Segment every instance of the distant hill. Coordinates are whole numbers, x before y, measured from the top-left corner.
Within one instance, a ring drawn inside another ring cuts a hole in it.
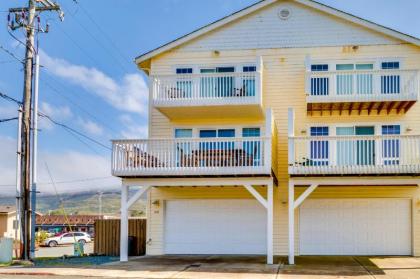
[[[73,193],[61,194],[60,196],[63,202],[66,214],[99,214],[99,198],[96,191],[90,191],[88,192]],[[37,211],[43,214],[62,214],[60,203],[60,201],[56,195],[39,195],[37,199]],[[102,197],[102,213],[105,215],[119,215],[120,207],[120,191],[104,191]],[[132,215],[140,216],[144,216],[146,203],[145,200],[139,200],[131,209]],[[15,204],[15,198],[2,196],[0,194],[0,205]]]

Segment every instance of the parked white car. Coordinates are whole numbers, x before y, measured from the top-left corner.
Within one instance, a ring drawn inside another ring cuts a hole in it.
[[[47,238],[43,243],[45,246],[54,247],[58,245],[72,244],[76,242],[82,243],[84,244],[92,241],[90,236],[86,233],[82,232],[71,232],[69,233],[65,233],[59,236],[51,237]]]

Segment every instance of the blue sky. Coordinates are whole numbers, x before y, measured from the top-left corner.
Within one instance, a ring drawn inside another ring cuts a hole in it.
[[[40,86],[40,101],[43,112],[105,144],[110,145],[110,139],[129,137],[145,138],[147,129],[147,90],[145,77],[132,62],[134,57],[193,30],[256,2],[255,0],[79,0],[59,0],[66,15],[64,22],[60,22],[55,13],[43,13],[40,20],[50,22],[50,34],[40,34],[41,64],[45,66],[41,71]],[[91,178],[99,178],[75,183],[60,183],[60,191],[75,191],[118,186],[118,180],[110,178],[109,151],[84,139],[77,139],[64,130],[44,120],[41,124],[40,141],[40,174],[41,190],[46,193],[52,190],[45,168],[47,162],[56,181],[64,181]],[[355,0],[349,1],[319,0],[323,3],[414,36],[420,37],[420,0]],[[0,193],[13,190],[14,179],[14,152],[16,136],[16,122],[0,123]],[[0,91],[21,100],[23,67],[0,49]],[[0,44],[22,58],[25,52],[22,46],[8,34],[6,26],[7,8],[24,5],[27,1],[9,0],[0,2]],[[0,118],[15,116],[16,106],[0,99]],[[22,31],[14,31],[14,35],[22,39]]]

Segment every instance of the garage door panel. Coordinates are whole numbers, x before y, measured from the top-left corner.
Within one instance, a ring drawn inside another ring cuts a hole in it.
[[[300,254],[305,255],[411,255],[411,205],[410,200],[402,199],[325,199],[313,200],[309,199],[303,203],[300,209]]]
[[[209,200],[179,200],[167,201],[165,213],[165,254],[266,254],[266,210],[255,200]]]

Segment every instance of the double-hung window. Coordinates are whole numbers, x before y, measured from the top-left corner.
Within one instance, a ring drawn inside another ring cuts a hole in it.
[[[382,125],[382,135],[385,135],[385,139],[382,140],[382,159],[384,165],[398,165],[400,162],[400,141],[398,137],[394,137],[391,135],[400,135],[400,125]]]
[[[310,127],[310,135],[315,138],[310,141],[310,150],[309,159],[304,163],[310,166],[325,166],[329,164],[329,144],[328,139],[315,139],[318,137],[327,137],[329,134],[329,127],[323,126],[325,127]]]
[[[311,80],[311,95],[314,96],[322,96],[329,95],[329,79],[327,76],[323,76],[321,73],[317,73],[312,75]],[[328,64],[314,64],[312,65],[311,66],[311,71],[314,72],[327,72],[328,70]]]
[[[172,98],[190,98],[192,95],[192,78],[191,74],[193,73],[193,69],[191,68],[177,68],[176,71],[177,76],[176,79],[176,87],[174,88],[170,88],[169,91],[169,97]]]
[[[381,68],[387,71],[383,71],[385,72],[381,74],[381,93],[384,94],[399,94],[401,89],[400,86],[401,86],[400,81],[400,75],[397,71],[400,67],[400,63],[398,62],[382,62],[381,64]]]

